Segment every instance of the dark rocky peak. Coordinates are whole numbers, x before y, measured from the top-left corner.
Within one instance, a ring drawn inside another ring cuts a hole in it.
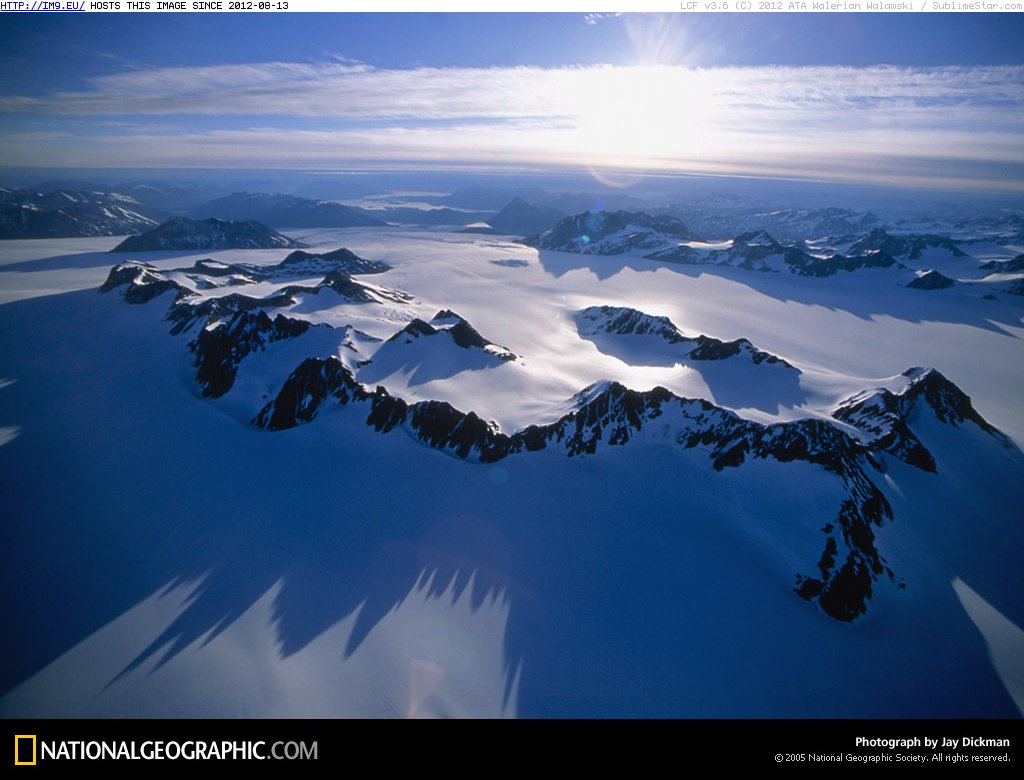
[[[191,267],[175,269],[189,278],[197,289],[204,290],[227,286],[239,286],[253,284],[260,280],[261,276],[258,267],[245,264],[228,264],[209,258],[196,261]]]
[[[806,254],[797,262],[793,263],[793,272],[806,276],[825,277],[834,275],[840,271],[851,272],[864,268],[887,268],[899,265],[892,256],[880,249],[873,249],[856,256],[849,256],[838,254],[825,258],[817,258]]]
[[[843,401],[832,414],[835,419],[845,422],[857,429],[865,436],[865,443],[870,449],[889,453],[899,460],[931,473],[935,473],[937,467],[933,456],[910,429],[905,419],[905,411],[899,397],[883,387],[865,391]]]
[[[278,313],[273,319],[264,310],[254,311],[235,311],[227,320],[213,319],[204,326],[190,346],[195,358],[196,378],[205,397],[220,397],[229,391],[234,383],[239,365],[244,358],[252,352],[265,350],[267,344],[301,335],[310,329],[311,325],[307,321],[288,318]]]
[[[490,346],[497,346],[483,337],[471,326],[469,322],[457,314],[449,310],[441,310],[432,318],[431,322],[435,327],[447,329],[456,345],[465,349],[474,348],[485,349]]]
[[[1009,443],[1004,435],[988,422],[975,410],[969,396],[936,369],[916,367],[907,370],[903,375],[910,378],[910,383],[901,395],[907,412],[927,406],[939,421],[957,427],[965,422],[971,422],[977,425],[983,430],[999,438],[1005,444]]]
[[[868,450],[887,452],[902,461],[932,473],[939,469],[934,457],[911,430],[911,424],[923,411],[927,411],[940,422],[955,427],[969,421],[996,438],[1004,447],[1012,446],[1007,438],[983,418],[974,408],[969,397],[958,387],[934,368],[909,368],[903,375],[911,380],[899,394],[882,388],[864,391],[842,402],[831,416],[860,430]]]
[[[715,250],[710,253],[711,261],[719,264],[737,266],[748,270],[775,271],[780,269],[766,262],[769,258],[780,257],[789,267],[806,265],[812,258],[801,247],[785,246],[764,230],[758,230],[740,234],[734,238],[730,247],[724,250]]]
[[[340,405],[346,405],[354,401],[367,401],[370,396],[338,358],[330,357],[325,359],[310,358],[302,362],[286,380],[275,399],[266,405],[253,421],[253,425],[273,431],[283,430],[314,420],[325,400],[332,399]]]
[[[323,253],[312,253],[301,250],[294,251],[278,264],[266,268],[267,273],[287,273],[295,275],[327,273],[333,270],[339,270],[351,275],[383,273],[391,269],[390,265],[381,261],[370,260],[360,257],[346,248],[339,249]]]
[[[650,229],[669,236],[682,239],[690,237],[688,227],[678,219],[665,215],[650,215],[643,212],[629,212],[620,210],[614,212],[600,211],[594,212],[590,211],[568,218],[559,223],[569,230],[573,230],[575,235],[588,235],[592,241],[623,230],[631,226]],[[557,233],[559,225],[552,229]]]
[[[180,270],[184,272],[199,274],[212,277],[222,277],[234,275],[248,275],[252,270],[251,266],[224,263],[211,258],[205,258],[194,262],[190,268]]]
[[[142,261],[130,260],[116,265],[111,268],[106,279],[99,289],[100,293],[105,293],[124,285],[131,284],[137,280],[144,280],[151,282],[165,279],[153,265]]]
[[[602,332],[620,335],[656,335],[664,339],[667,343],[674,344],[688,340],[667,317],[647,314],[641,311],[628,307],[619,307],[605,305],[589,307],[580,311],[579,317],[590,325],[585,329],[590,332]]]
[[[165,222],[150,231],[129,237],[116,246],[111,252],[171,250],[277,248],[298,248],[306,246],[279,233],[256,221],[232,222],[215,219],[193,220],[183,217],[178,217]]]
[[[881,228],[876,228],[852,244],[848,250],[848,254],[855,255],[864,254],[872,250],[880,250],[894,257],[915,260],[919,259],[926,249],[942,249],[957,257],[965,256],[964,252],[958,247],[957,243],[948,237],[928,234],[920,235],[894,236]]]
[[[783,247],[777,240],[766,231],[762,230],[756,230],[743,233],[737,236],[733,240],[733,248],[737,248],[741,246],[755,246],[768,247],[779,251]]]
[[[581,336],[586,337],[604,333],[622,336],[656,336],[669,345],[681,345],[686,351],[678,356],[695,361],[717,361],[744,354],[754,363],[779,364],[793,369],[792,365],[776,356],[758,349],[746,338],[725,341],[704,335],[688,338],[667,317],[652,315],[628,307],[592,306],[580,311],[577,316],[578,329]]]
[[[315,289],[318,293],[320,289],[329,288],[350,302],[364,303],[377,301],[376,297],[369,288],[355,281],[345,272],[341,270],[333,270],[325,276]]]
[[[299,295],[318,295],[325,289],[333,290],[348,303],[362,304],[387,302],[404,304],[412,301],[412,296],[400,291],[369,285],[356,281],[343,270],[337,269],[330,271],[316,286],[289,285],[280,289],[276,294],[292,297]]]
[[[177,335],[187,331],[200,322],[207,323],[210,319],[227,317],[236,312],[249,312],[267,308],[284,308],[292,305],[297,301],[288,293],[281,290],[269,296],[261,298],[236,293],[197,300],[185,300],[175,303],[168,312],[166,319],[172,323],[171,333]]]
[[[765,363],[771,365],[778,364],[799,372],[799,370],[786,361],[770,353],[757,349],[747,338],[742,338],[731,341],[724,341],[704,335],[700,335],[692,340],[697,344],[688,356],[693,360],[720,360],[746,353],[754,364]]]
[[[923,290],[934,290],[945,289],[954,285],[955,281],[935,270],[928,270],[923,273],[906,285],[909,288]]]
[[[414,318],[405,326],[387,339],[387,342],[393,342],[405,339],[404,343],[412,343],[413,340],[422,336],[431,336],[437,334],[438,330],[419,318]]]
[[[121,263],[113,267],[99,290],[103,294],[123,286],[126,288],[123,293],[124,300],[133,304],[145,303],[169,291],[173,290],[177,292],[176,300],[181,301],[190,296],[195,295],[193,291],[168,278],[153,266],[145,262],[132,260]]]
[[[417,318],[413,320],[386,341],[409,344],[420,337],[431,337],[446,333],[455,345],[461,348],[482,350],[503,360],[516,360],[516,355],[509,350],[486,339],[466,320],[452,311],[446,309],[438,312],[429,323]]]

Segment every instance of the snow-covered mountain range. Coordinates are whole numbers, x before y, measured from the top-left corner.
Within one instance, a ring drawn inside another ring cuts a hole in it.
[[[867,612],[874,582],[881,576],[896,577],[874,545],[873,528],[893,519],[891,507],[875,481],[884,471],[876,459],[883,453],[930,473],[937,472],[937,462],[907,423],[925,417],[952,427],[971,423],[1017,459],[1022,455],[1007,438],[982,418],[961,390],[935,369],[911,368],[895,379],[907,382],[897,393],[884,388],[862,392],[841,401],[830,415],[854,429],[850,432],[822,418],[763,425],[703,400],[679,397],[661,386],[641,393],[611,381],[585,387],[570,400],[570,411],[549,424],[533,424],[509,433],[470,410],[461,410],[444,401],[422,401],[411,404],[380,386],[373,390],[357,380],[361,368],[379,361],[389,363],[388,376],[402,359],[393,354],[424,342],[442,340],[418,350],[416,364],[444,360],[438,349],[464,353],[458,370],[479,370],[517,357],[482,337],[464,318],[444,309],[427,322],[414,318],[353,369],[337,356],[306,358],[285,376],[265,377],[266,386],[280,388],[250,423],[276,432],[312,422],[326,405],[355,407],[368,425],[383,434],[400,427],[425,445],[482,463],[494,463],[511,456],[553,448],[569,457],[593,455],[602,447],[624,446],[657,430],[653,438],[706,452],[713,469],[740,468],[747,459],[771,459],[782,464],[797,461],[819,466],[841,484],[843,497],[825,530],[826,540],[816,571],[809,560],[796,576],[795,593],[838,620],[849,621]],[[248,356],[284,339],[297,339],[309,332],[310,322],[278,314],[272,320],[265,310],[295,307],[303,295],[315,295],[328,286],[346,303],[409,303],[412,297],[363,285],[336,267],[316,286],[286,285],[259,299],[237,294],[210,299],[145,265],[131,262],[114,267],[100,291],[120,291],[127,303],[145,303],[171,291],[176,293],[167,315],[175,334],[199,331],[188,347],[195,356],[196,380],[206,396],[219,397],[230,391],[241,362]],[[659,340],[682,362],[740,360],[754,365],[800,371],[742,338],[728,343],[708,336],[685,337],[668,319],[621,307],[600,306],[583,309],[578,316],[580,336]],[[347,330],[334,340],[352,350]],[[320,256],[351,260],[340,250]]]
[[[158,225],[155,211],[147,208],[130,196],[114,193],[55,190],[44,194],[35,191],[0,189],[0,239],[31,239],[82,236],[102,236],[121,235],[148,230]]]
[[[688,228],[678,220],[665,216],[652,216],[642,212],[633,213],[624,211],[609,212],[603,211],[594,212],[589,211],[561,220],[553,227],[537,236],[526,239],[525,243],[545,250],[600,254],[618,254],[629,251],[640,250],[648,251],[691,237]]]
[[[229,221],[256,221],[274,227],[286,228],[383,226],[383,222],[362,211],[337,203],[280,194],[238,192],[205,203],[192,209],[188,215],[194,219],[214,218]]]
[[[524,243],[492,235],[377,227],[303,230],[281,243],[144,241],[110,258],[118,238],[54,240],[0,259],[6,302],[0,305],[0,467],[7,476],[3,549],[19,549],[2,574],[9,601],[0,706],[4,716],[284,715],[1011,716],[1024,705],[1013,671],[1024,610],[1017,583],[1024,545],[1016,492],[1024,470],[1021,375],[1023,245],[900,231],[845,212],[777,216],[794,227],[830,220],[836,232],[778,238],[764,227],[715,241],[672,215],[591,210],[560,220]],[[543,216],[517,205],[523,219]]]
[[[670,218],[622,212],[593,214],[588,212],[562,220],[551,229],[523,241],[541,250],[581,254],[614,255],[624,254],[674,264],[730,267],[745,270],[822,277],[865,269],[888,269],[894,282],[919,290],[945,289],[958,281],[971,286],[982,295],[1004,294],[1019,295],[1021,286],[1014,260],[981,262],[990,252],[1004,257],[1007,251],[999,241],[986,243],[931,234],[893,235],[878,227],[858,236],[840,235],[785,243],[763,230],[749,231],[721,241],[695,240],[684,225]],[[1024,239],[1010,247],[1024,246]]]

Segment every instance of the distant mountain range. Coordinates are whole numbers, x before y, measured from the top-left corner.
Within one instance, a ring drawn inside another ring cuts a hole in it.
[[[811,254],[804,245],[784,245],[765,231],[755,231],[736,236],[730,241],[712,245],[702,245],[695,242],[685,243],[647,255],[648,258],[675,263],[700,265],[704,264],[736,267],[748,270],[775,272],[786,271],[806,276],[831,276],[840,271],[852,271],[862,268],[885,268],[894,266],[896,262],[890,255],[878,249],[865,250],[860,254],[847,256],[837,253]]]
[[[834,207],[769,209],[763,204],[748,199],[723,196],[708,196],[692,203],[649,207],[644,209],[650,213],[665,214],[682,220],[697,234],[709,240],[721,240],[740,233],[763,230],[784,241],[848,237],[856,238],[880,229],[892,235],[931,235],[961,240],[982,240],[1004,243],[1024,240],[1024,217],[1013,212],[979,213],[932,213],[922,217],[882,218],[873,212]]]
[[[252,249],[281,248],[302,248],[306,245],[277,232],[256,221],[233,222],[214,219],[196,220],[180,217],[168,221],[142,234],[128,237],[110,252],[135,252],[169,250]]]
[[[430,208],[420,208],[408,206],[389,206],[384,208],[367,210],[369,214],[380,220],[401,225],[434,226],[457,226],[468,225],[488,219],[491,213],[483,211],[469,211],[454,209],[446,207]]]
[[[33,191],[0,189],[0,239],[28,239],[120,235],[139,232],[156,226],[158,222],[152,209],[148,209],[132,197],[115,193],[54,190],[45,194]]]
[[[0,189],[0,238],[52,238],[136,234],[174,216],[232,221],[257,221],[275,228],[337,228],[406,225],[424,227],[462,226],[466,233],[535,236],[549,230],[568,215],[580,213],[627,213],[676,219],[687,226],[692,237],[719,242],[741,234],[764,231],[780,242],[825,241],[833,245],[865,240],[865,246],[842,247],[843,253],[856,255],[875,247],[898,260],[942,243],[984,241],[1004,245],[1024,244],[1024,215],[1005,209],[988,213],[938,212],[919,217],[883,218],[876,213],[832,206],[811,208],[791,207],[779,208],[745,197],[713,193],[680,203],[644,199],[619,191],[585,192],[554,192],[535,187],[468,187],[445,193],[376,194],[360,207],[328,199],[344,197],[357,202],[360,188],[340,182],[301,187],[296,194],[245,191],[227,192],[221,185],[186,183],[127,182],[112,187],[84,180],[56,179],[25,189]],[[905,250],[891,245],[912,239],[918,244]],[[879,245],[878,234],[887,234],[890,245]]]
[[[919,290],[936,291],[969,284],[989,298],[998,293],[1020,296],[1024,291],[1024,279],[1011,277],[1024,271],[1024,254],[1009,260],[980,262],[965,250],[978,239],[954,238],[932,233],[902,234],[875,227],[864,233],[852,235],[843,234],[805,240],[781,241],[765,230],[747,231],[722,240],[702,240],[694,236],[687,225],[665,214],[622,212],[586,212],[562,219],[550,229],[522,240],[526,244],[548,252],[604,256],[627,255],[671,264],[727,267],[750,271],[792,274],[818,278],[867,269],[893,269],[893,283]],[[874,224],[873,214],[856,221],[844,210],[822,209],[811,216],[826,220],[833,229],[845,229],[856,224]],[[988,246],[996,246],[1007,241],[996,238],[989,241]],[[795,212],[785,214],[790,222],[796,220]]]
[[[831,207],[811,209],[794,209],[765,210],[762,206],[745,201],[720,198],[707,200],[697,204],[654,209],[654,213],[662,213],[682,219],[698,234],[710,239],[720,239],[743,232],[766,231],[783,240],[798,240],[835,236],[858,235],[888,224],[871,212],[858,212],[850,209]]]
[[[274,227],[285,228],[336,228],[382,226],[385,222],[372,216],[365,211],[333,202],[308,199],[290,195],[237,192],[193,208],[188,215],[195,219],[217,218],[222,220],[245,221],[254,220]]]

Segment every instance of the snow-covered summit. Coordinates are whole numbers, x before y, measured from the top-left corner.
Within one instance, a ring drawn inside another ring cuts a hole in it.
[[[151,229],[158,224],[151,211],[131,197],[116,193],[59,189],[46,193],[23,190],[0,190],[0,239],[33,239],[67,237],[121,235]]]
[[[603,255],[611,255],[640,250],[650,251],[669,246],[691,237],[689,230],[681,221],[669,216],[652,216],[643,212],[607,211],[588,211],[583,213],[563,219],[552,228],[536,236],[526,239],[526,243],[544,250]]]
[[[741,356],[755,364],[780,364],[789,368],[794,368],[785,361],[771,354],[758,349],[746,338],[724,341],[701,334],[695,337],[685,336],[667,317],[651,315],[629,307],[593,306],[580,311],[577,318],[579,332],[584,338],[597,339],[605,335],[635,337],[646,337],[661,341],[673,347],[672,354],[682,361],[715,361]]]
[[[486,339],[466,320],[450,310],[440,310],[428,323],[420,319],[414,319],[407,325],[388,339],[387,342],[397,342],[408,345],[419,339],[442,335],[446,336],[457,347],[468,350],[472,349],[481,350],[502,360],[513,360],[517,357],[509,350]]]
[[[882,251],[898,260],[913,261],[932,256],[936,252],[947,254],[952,257],[964,257],[965,253],[961,250],[956,241],[948,237],[928,234],[918,235],[892,235],[882,228],[877,228],[853,242],[847,251],[851,254],[858,255],[874,250]]]

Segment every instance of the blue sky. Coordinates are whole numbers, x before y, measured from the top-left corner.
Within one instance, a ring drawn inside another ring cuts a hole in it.
[[[1024,177],[1024,15],[898,14],[691,14],[588,17],[575,14],[77,15],[7,14],[0,40],[0,165],[111,167],[242,167],[323,168],[437,166],[643,170],[1020,191]]]

